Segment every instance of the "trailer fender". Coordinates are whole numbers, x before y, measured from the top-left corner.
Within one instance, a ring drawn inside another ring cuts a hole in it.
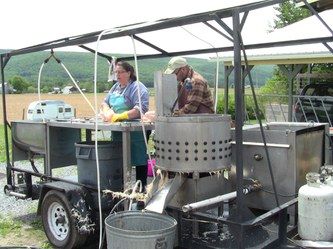
[[[96,226],[94,220],[92,208],[92,201],[91,196],[87,190],[79,186],[73,184],[62,182],[49,182],[51,183],[46,183],[42,185],[41,192],[38,204],[37,214],[41,216],[41,206],[45,196],[47,192],[51,190],[55,190],[63,193],[66,197],[71,207],[71,215],[75,218],[78,231],[81,234],[89,234],[94,232]]]

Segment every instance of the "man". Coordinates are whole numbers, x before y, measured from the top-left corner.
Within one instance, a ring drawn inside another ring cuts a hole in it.
[[[164,73],[167,74],[176,74],[178,83],[179,82],[178,89],[178,93],[179,97],[178,100],[179,110],[175,113],[182,114],[205,113],[214,113],[214,105],[213,98],[206,80],[198,73],[193,70],[191,66],[189,66],[185,58],[179,57],[174,57],[169,61],[168,66]]]

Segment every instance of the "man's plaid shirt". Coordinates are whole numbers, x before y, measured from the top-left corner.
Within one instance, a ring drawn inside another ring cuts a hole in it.
[[[214,105],[213,98],[211,93],[207,82],[200,74],[196,72],[191,69],[187,77],[191,79],[190,86],[186,86],[184,82],[181,83],[178,88],[182,92],[179,98],[179,114],[202,113],[214,113]],[[186,89],[181,90],[182,87]]]

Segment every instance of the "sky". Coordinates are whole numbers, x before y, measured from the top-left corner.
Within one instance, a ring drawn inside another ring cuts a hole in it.
[[[6,0],[0,2],[1,16],[3,24],[1,26],[0,49],[17,49],[73,35],[78,35],[90,32],[102,30],[122,25],[130,24],[143,21],[151,21],[174,16],[180,16],[228,7],[232,4],[240,4],[254,0],[207,0],[203,5],[201,1],[175,0],[127,0],[123,1],[105,0],[25,0]],[[249,34],[256,33],[256,36],[267,33],[267,31],[272,24],[275,13],[272,6],[252,13],[248,17],[245,32]],[[170,37],[170,41],[174,40]]]

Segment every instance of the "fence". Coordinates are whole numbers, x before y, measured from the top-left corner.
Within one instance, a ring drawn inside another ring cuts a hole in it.
[[[265,122],[284,122],[288,121],[288,95],[256,95],[259,108],[259,117],[258,116],[255,111],[255,107],[252,95],[248,95],[244,95],[245,107],[245,118],[244,116],[245,123],[249,124],[258,123],[259,118]],[[292,122],[316,122],[329,123],[330,127],[332,127],[333,111],[333,97],[325,96],[309,96],[293,95]]]

